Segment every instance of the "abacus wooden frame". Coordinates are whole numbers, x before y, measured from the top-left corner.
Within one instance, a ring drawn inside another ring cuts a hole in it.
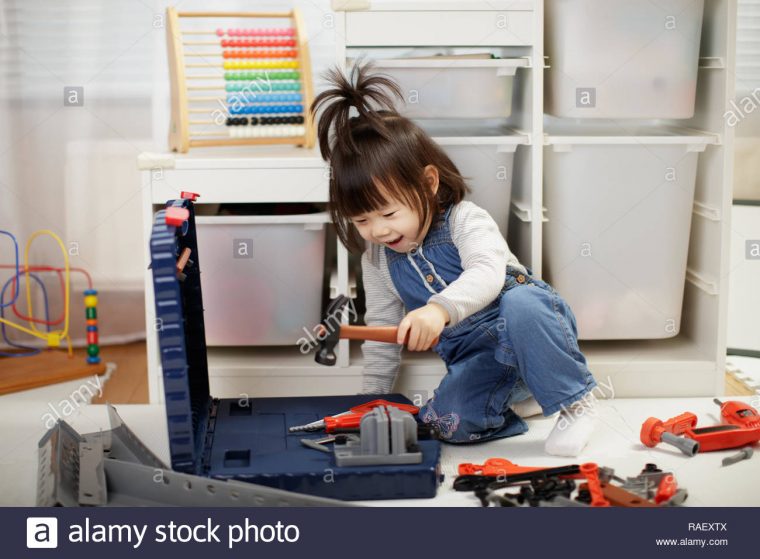
[[[287,12],[179,12],[170,6],[167,10],[167,35],[168,57],[171,91],[171,118],[169,136],[169,144],[172,151],[186,153],[192,147],[284,144],[313,148],[315,144],[315,129],[313,120],[308,110],[314,98],[310,58],[303,20],[297,8]],[[181,18],[291,18],[297,44],[297,56],[301,77],[304,100],[304,135],[287,137],[195,139],[191,136],[185,66],[185,55],[179,23]]]

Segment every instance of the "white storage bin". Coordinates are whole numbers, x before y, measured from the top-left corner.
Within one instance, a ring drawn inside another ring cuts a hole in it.
[[[401,59],[374,60],[377,71],[393,78],[401,88],[405,103],[399,104],[397,110],[406,116],[412,118],[496,118],[507,117],[511,114],[513,83],[517,69],[528,65],[527,59],[462,59],[450,58],[434,59],[430,58],[410,59]]]
[[[213,346],[262,345],[293,345],[320,321],[326,234],[325,226],[330,220],[326,211],[314,214],[261,216],[217,216],[196,218],[207,344]]]
[[[704,0],[547,0],[545,18],[546,48],[550,69],[546,72],[545,111],[555,116],[581,118],[656,118],[685,119],[694,116],[700,41]]]
[[[727,347],[741,350],[760,351],[760,337],[758,333],[757,320],[760,315],[760,263],[757,258],[757,244],[760,237],[760,205],[755,202],[744,202],[740,204],[735,202],[732,208],[731,221],[731,240],[730,277],[728,302]]]
[[[438,143],[452,160],[472,190],[466,198],[488,211],[497,223],[502,234],[506,237],[509,217],[513,177],[514,157],[518,145],[527,143],[528,139],[526,135],[516,134],[507,127],[480,125],[457,126],[449,122],[420,122],[421,127]]]
[[[698,155],[708,143],[715,143],[715,136],[657,129],[647,136],[644,131],[625,136],[610,136],[608,130],[600,130],[597,135],[548,135],[544,171],[544,199],[548,220],[544,227],[544,276],[569,303],[577,318],[579,337],[583,339],[652,339],[673,337],[679,333]]]

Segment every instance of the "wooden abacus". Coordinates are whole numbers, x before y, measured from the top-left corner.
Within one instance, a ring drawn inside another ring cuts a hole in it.
[[[314,124],[308,110],[313,99],[313,89],[309,53],[300,12],[260,13],[179,12],[172,8],[167,8],[167,32],[169,63],[171,79],[171,119],[169,141],[172,150],[185,153],[192,147],[234,145],[289,144],[313,147],[315,142]],[[255,18],[261,20],[287,20],[288,25],[279,27],[198,29],[195,21]]]

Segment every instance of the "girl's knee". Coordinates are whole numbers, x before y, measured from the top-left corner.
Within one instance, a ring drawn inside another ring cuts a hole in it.
[[[512,288],[503,294],[500,304],[500,314],[507,327],[525,327],[530,324],[542,321],[553,308],[552,295],[536,286],[525,285]]]

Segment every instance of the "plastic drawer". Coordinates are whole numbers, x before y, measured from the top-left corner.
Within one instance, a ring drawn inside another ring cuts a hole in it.
[[[434,12],[406,10],[402,11],[386,11],[346,12],[346,46],[511,46],[531,46],[533,39],[533,24],[534,12],[517,10],[501,11],[438,11]]]
[[[545,17],[546,51],[550,67],[546,74],[545,97],[545,111],[558,117],[589,118],[688,119],[694,116],[704,0],[665,0],[654,2],[623,0],[547,0]]]
[[[326,225],[329,221],[328,213],[323,212],[314,214],[273,216],[197,216],[198,243],[203,273],[201,277],[207,345],[214,346],[258,345],[298,345],[298,341],[320,321],[325,249]]]
[[[576,315],[580,339],[653,339],[673,337],[679,333],[687,261],[698,155],[714,138],[708,135],[679,136],[666,134],[659,136],[632,135],[615,137],[593,136],[549,136],[545,154],[544,197],[548,220],[544,226],[544,276],[568,302]],[[663,134],[663,128],[654,133]]]
[[[404,103],[398,106],[398,111],[410,118],[465,118],[480,119],[509,117],[511,113],[514,81],[517,69],[528,65],[527,59],[386,59],[374,61],[377,71],[389,75],[398,82],[404,97]]]

